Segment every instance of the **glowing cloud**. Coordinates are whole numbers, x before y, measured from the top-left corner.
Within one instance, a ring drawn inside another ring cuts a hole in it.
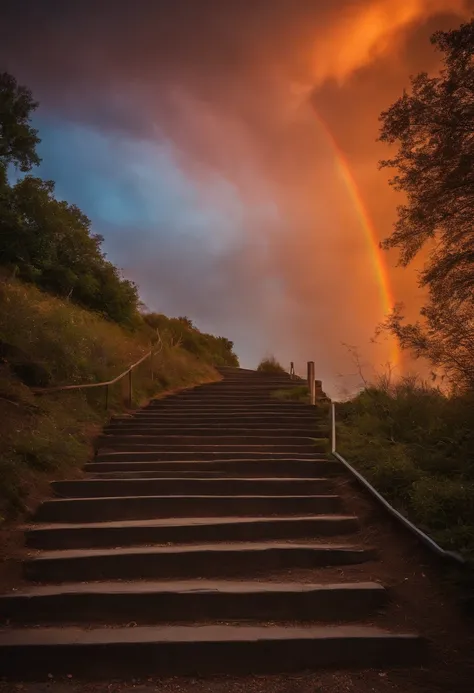
[[[329,79],[334,79],[341,84],[355,71],[369,64],[393,50],[396,44],[409,28],[436,14],[444,12],[457,13],[461,15],[466,14],[466,4],[464,0],[375,0],[375,2],[364,3],[351,8],[340,17],[331,31],[327,32],[327,38],[316,40],[310,59],[315,86]]]

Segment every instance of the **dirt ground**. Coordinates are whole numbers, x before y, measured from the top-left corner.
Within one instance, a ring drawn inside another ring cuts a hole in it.
[[[179,678],[97,682],[57,681],[51,678],[43,683],[23,683],[0,682],[0,693],[125,693],[131,691],[138,693],[395,693],[474,693],[474,620],[463,613],[460,588],[452,578],[451,573],[405,530],[401,528],[349,478],[335,480],[347,511],[360,516],[362,527],[360,536],[347,538],[379,548],[379,559],[362,565],[278,574],[279,579],[317,581],[318,575],[325,580],[374,580],[386,586],[390,592],[391,602],[387,610],[372,621],[375,625],[399,631],[415,631],[430,640],[430,656],[421,668],[353,671],[327,671],[289,675],[195,678]],[[4,585],[20,578],[13,564],[19,542],[16,538],[11,543],[8,577]]]

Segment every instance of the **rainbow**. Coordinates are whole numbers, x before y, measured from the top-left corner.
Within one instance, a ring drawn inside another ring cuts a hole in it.
[[[379,288],[380,304],[381,311],[384,316],[391,312],[395,303],[390,283],[390,278],[379,247],[379,242],[374,225],[366,208],[361,194],[344,153],[339,146],[331,131],[318,112],[314,109],[315,118],[330,144],[335,156],[336,167],[349,195],[363,231],[365,235],[377,284]],[[398,365],[400,358],[400,352],[399,347],[395,339],[391,339],[390,354],[389,358],[392,366]]]

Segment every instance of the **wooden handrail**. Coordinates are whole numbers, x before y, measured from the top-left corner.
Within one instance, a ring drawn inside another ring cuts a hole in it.
[[[95,383],[89,383],[70,385],[57,386],[45,388],[31,388],[35,394],[43,394],[54,392],[69,390],[73,390],[106,386],[112,385],[119,381],[144,361],[152,355],[161,351],[161,349],[155,352],[151,350],[140,359],[129,367],[129,368],[112,380]]]
[[[57,386],[45,388],[30,388],[35,395],[42,395],[56,392],[69,391],[102,387],[106,387],[105,404],[105,408],[108,409],[109,397],[109,386],[113,385],[129,374],[129,381],[128,404],[132,408],[133,396],[133,391],[132,374],[133,370],[147,359],[161,352],[163,348],[163,343],[157,331],[160,346],[157,350],[151,349],[136,362],[131,365],[123,372],[114,378],[110,380],[97,383],[88,383],[69,385]],[[153,363],[152,361],[151,372],[152,381],[154,376],[153,369]]]

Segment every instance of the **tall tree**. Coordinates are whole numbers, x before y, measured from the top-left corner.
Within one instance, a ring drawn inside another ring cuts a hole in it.
[[[424,247],[427,260],[420,275],[420,285],[428,288],[428,302],[422,310],[423,321],[413,325],[403,325],[400,310],[388,320],[388,327],[400,340],[402,345],[446,368],[454,379],[460,379],[464,386],[474,387],[474,360],[471,350],[462,348],[455,356],[456,363],[447,359],[456,331],[463,325],[463,345],[474,342],[474,322],[469,318],[474,309],[474,20],[455,30],[435,33],[430,40],[442,54],[442,69],[437,77],[422,73],[411,79],[411,91],[405,93],[387,110],[381,114],[381,141],[399,147],[394,157],[380,162],[380,166],[397,169],[390,183],[395,189],[404,193],[406,202],[398,207],[398,217],[393,232],[382,244],[385,249],[396,248],[400,251],[400,264],[406,266]]]
[[[411,93],[405,93],[386,111],[381,114],[382,127],[380,141],[398,145],[398,153],[391,159],[380,161],[381,167],[397,168],[398,172],[391,182],[395,189],[405,193],[407,202],[398,208],[398,219],[393,233],[383,244],[385,248],[399,248],[401,264],[407,265],[428,241],[432,240],[429,257],[421,277],[421,285],[426,285],[439,296],[461,301],[473,299],[474,262],[474,20],[458,29],[446,32],[436,32],[430,40],[443,54],[443,67],[439,76],[431,77],[424,72],[411,79]]]
[[[36,130],[31,126],[30,119],[32,112],[37,108],[38,103],[34,101],[31,91],[25,87],[18,84],[15,78],[4,71],[0,76],[0,163],[5,167],[12,162],[23,172],[29,171],[33,165],[38,165],[41,161],[36,151],[36,147],[40,141]]]

